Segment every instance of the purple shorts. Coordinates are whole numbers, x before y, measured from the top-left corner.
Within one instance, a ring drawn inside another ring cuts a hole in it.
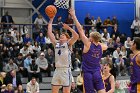
[[[95,91],[99,91],[100,90],[105,89],[104,83],[102,78],[101,73],[100,71],[97,71],[93,72],[85,72],[83,73],[84,83],[85,93],[95,93]]]
[[[132,84],[131,86],[130,93],[140,93],[140,83],[135,83],[137,84]]]

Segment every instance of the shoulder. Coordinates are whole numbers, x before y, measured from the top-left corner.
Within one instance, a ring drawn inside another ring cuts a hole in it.
[[[112,74],[109,78],[109,81],[115,81],[115,79],[113,75]]]
[[[136,57],[136,62],[140,67],[140,55],[139,53]]]

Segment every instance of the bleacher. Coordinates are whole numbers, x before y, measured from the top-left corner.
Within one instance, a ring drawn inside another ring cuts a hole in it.
[[[52,93],[51,90],[51,83],[52,77],[43,77],[42,83],[38,84],[40,85],[40,93]],[[23,89],[26,89],[26,85],[28,82],[28,78],[21,78],[21,80],[23,84]],[[76,80],[77,75],[78,76],[80,72],[78,71],[73,71],[72,74],[74,78],[75,82]],[[53,74],[53,73],[52,72],[52,74]]]

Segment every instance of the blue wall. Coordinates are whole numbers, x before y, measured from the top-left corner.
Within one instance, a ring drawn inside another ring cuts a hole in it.
[[[76,0],[75,3],[76,14],[79,20],[83,25],[84,23],[84,19],[87,13],[90,13],[90,16],[94,16],[96,19],[99,15],[101,17],[102,21],[108,17],[111,17],[115,15],[119,21],[119,30],[121,33],[125,33],[129,36],[131,35],[130,31],[130,27],[134,18],[135,14],[134,15],[135,11],[135,7],[134,0],[101,0],[103,1],[99,0]]]
[[[80,23],[84,24],[84,19],[87,13],[90,13],[90,15],[95,17],[96,19],[99,15],[101,17],[102,21],[109,16],[111,17],[115,15],[119,21],[119,30],[121,33],[125,33],[129,36],[131,35],[130,31],[130,27],[134,18],[135,14],[135,0],[75,0],[75,4],[76,14],[80,22]],[[43,16],[44,17],[48,20],[49,20],[47,16],[44,11],[47,6],[53,4],[55,0],[46,0],[45,4],[39,9],[39,11]],[[62,16],[62,21],[65,21],[68,15],[68,11],[65,9],[58,9],[57,7],[58,11],[56,17],[58,16]],[[38,7],[41,3],[42,2],[44,1],[42,0],[35,0],[32,2],[35,7]],[[36,14],[34,15],[33,16],[33,22],[34,20],[37,16],[37,14]]]

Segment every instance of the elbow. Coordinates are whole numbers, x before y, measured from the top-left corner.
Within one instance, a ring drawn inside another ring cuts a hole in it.
[[[75,39],[78,40],[79,39],[79,35],[77,35],[79,34],[75,35]]]

